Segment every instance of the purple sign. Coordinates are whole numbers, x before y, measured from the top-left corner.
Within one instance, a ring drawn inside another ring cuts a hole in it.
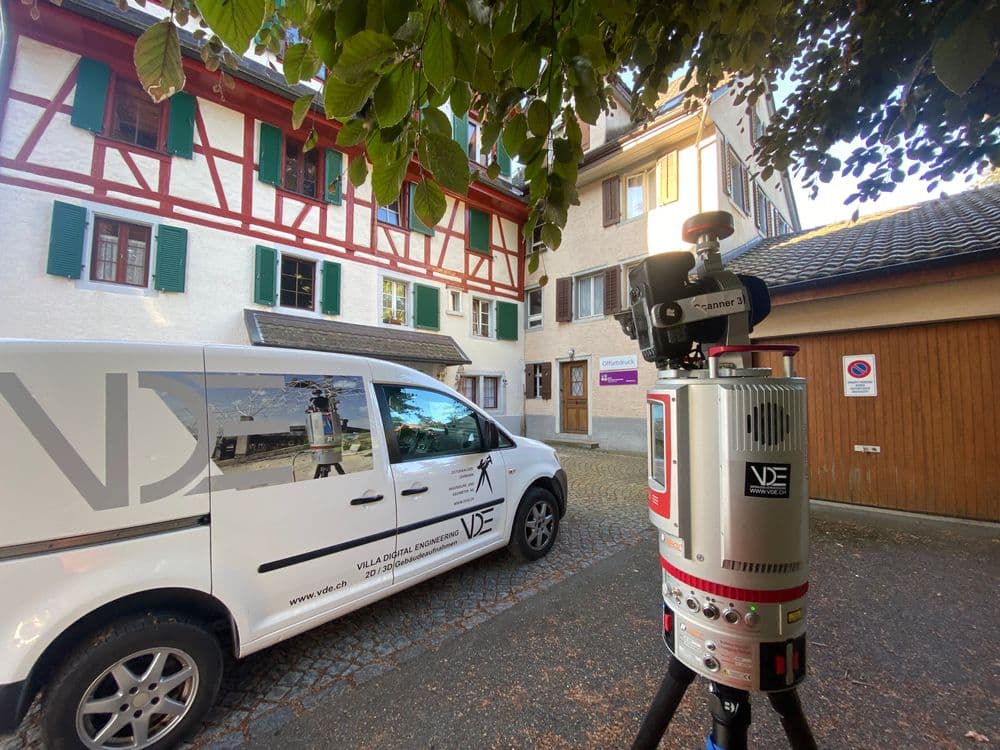
[[[638,370],[619,370],[617,371],[604,371],[600,372],[600,386],[621,385],[633,385],[638,383]]]

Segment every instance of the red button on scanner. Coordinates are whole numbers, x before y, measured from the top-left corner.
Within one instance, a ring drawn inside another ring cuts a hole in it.
[[[775,655],[775,675],[784,675],[786,670],[785,657],[782,655]]]
[[[665,613],[663,617],[663,624],[665,632],[670,632],[672,629],[672,615],[669,613]]]

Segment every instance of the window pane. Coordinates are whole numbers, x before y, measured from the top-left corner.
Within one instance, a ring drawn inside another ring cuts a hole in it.
[[[418,388],[386,386],[384,390],[400,456],[404,458],[430,458],[482,451],[477,415],[471,408],[447,395]]]
[[[491,303],[486,300],[473,299],[473,334],[482,337],[490,337],[490,325]]]
[[[627,192],[626,199],[627,217],[630,218],[642,214],[644,210],[644,196],[643,175],[635,175],[627,178]]]
[[[450,308],[452,312],[461,312],[461,293],[457,291],[449,291],[450,301]]]
[[[542,312],[542,292],[540,288],[529,292],[528,295],[528,315],[540,315]]]
[[[577,280],[577,307],[578,313],[577,317],[583,318],[593,315],[591,302],[592,298],[592,277],[585,277]]]
[[[385,206],[379,206],[377,210],[377,219],[382,222],[395,226],[401,226],[400,215],[400,204],[398,199]]]
[[[477,379],[474,377],[463,377],[460,382],[459,387],[459,391],[470,401],[477,402],[476,391]]]
[[[119,228],[117,223],[105,221],[97,221],[96,236],[91,278],[97,280],[113,282],[117,280],[117,266],[118,236]]]
[[[478,128],[477,123],[469,120],[468,127],[467,151],[469,160],[478,161],[477,144],[477,134]]]
[[[136,85],[120,78],[115,83],[110,137],[155,150],[159,144],[159,134],[162,110],[160,105],[155,103]]]
[[[283,187],[288,190],[298,192],[300,191],[301,155],[301,147],[297,143],[285,138],[285,167]]]
[[[492,409],[498,408],[498,401],[499,381],[499,377],[483,377],[483,400],[482,404],[483,408]]]
[[[593,283],[593,296],[592,309],[594,315],[602,315],[604,311],[603,309],[604,287],[604,278],[603,274],[599,274],[592,277]]]
[[[312,197],[316,197],[316,190],[318,174],[318,161],[317,148],[311,150],[303,153],[303,173],[301,187],[302,194]]]
[[[281,269],[280,304],[284,306],[310,310],[314,309],[314,285],[315,263],[290,257],[282,256]]]
[[[383,279],[383,323],[395,325],[406,325],[406,292],[407,286],[404,282],[388,279]]]

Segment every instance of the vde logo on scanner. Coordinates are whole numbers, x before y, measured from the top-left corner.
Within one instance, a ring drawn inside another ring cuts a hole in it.
[[[790,498],[790,464],[747,462],[745,474],[745,495],[749,497]]]

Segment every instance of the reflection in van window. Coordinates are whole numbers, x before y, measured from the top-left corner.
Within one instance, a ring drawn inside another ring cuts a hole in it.
[[[470,407],[445,394],[418,388],[393,386],[383,386],[393,429],[401,458],[428,458],[482,451],[477,415]]]
[[[271,479],[264,484],[276,484],[370,470],[373,466],[371,428],[362,377],[352,375],[264,375],[209,373],[207,377],[209,429],[214,431],[212,462],[224,475],[246,472],[267,472]]]

